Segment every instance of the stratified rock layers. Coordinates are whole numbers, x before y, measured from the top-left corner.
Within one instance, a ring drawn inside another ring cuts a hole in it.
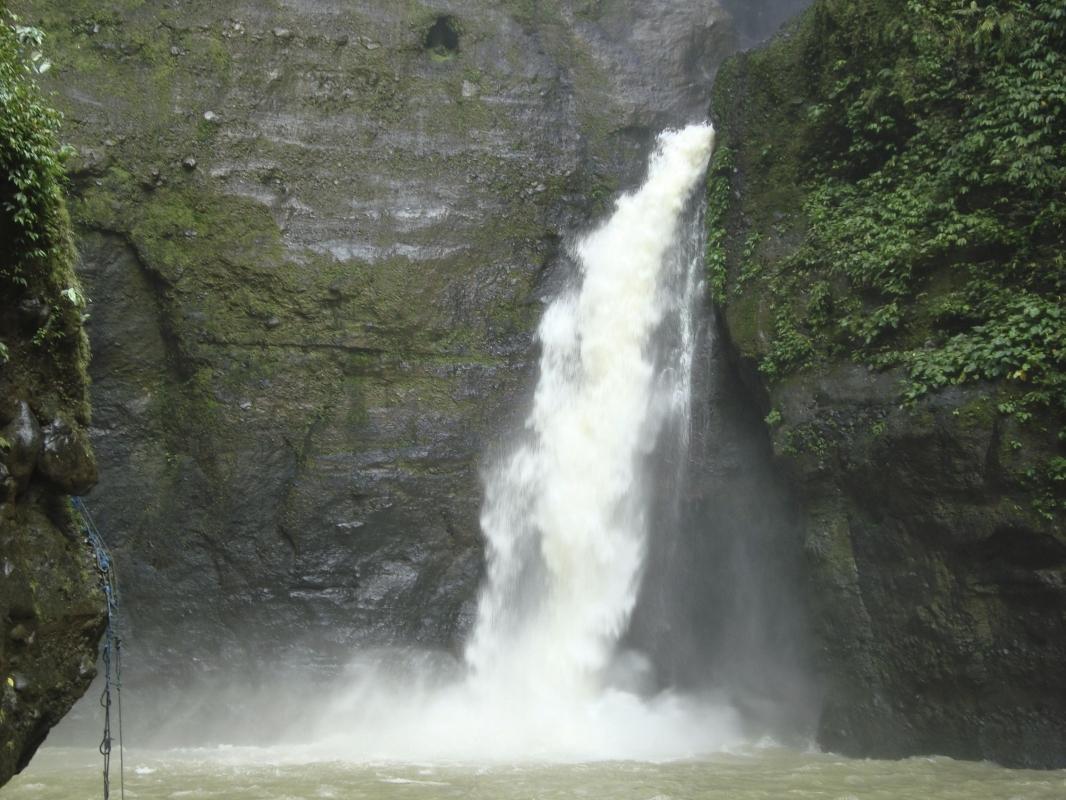
[[[547,297],[573,273],[565,240],[605,209],[617,191],[638,181],[650,140],[662,127],[702,118],[716,65],[734,49],[727,16],[713,0],[666,0],[609,4],[503,2],[124,2],[27,0],[15,8],[45,29],[68,136],[80,154],[72,176],[82,275],[90,298],[95,445],[101,476],[90,503],[113,544],[124,592],[128,674],[181,685],[197,672],[248,676],[254,664],[273,675],[286,663],[337,668],[359,647],[400,643],[453,648],[470,624],[481,568],[479,463],[505,426],[521,419],[535,364],[531,335]]]

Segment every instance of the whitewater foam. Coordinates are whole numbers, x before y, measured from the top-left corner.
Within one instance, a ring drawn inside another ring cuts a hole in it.
[[[692,300],[698,284],[699,249],[680,247],[687,210],[705,172],[713,144],[713,128],[703,124],[661,134],[642,187],[620,198],[608,220],[572,246],[580,278],[549,305],[539,327],[540,372],[530,415],[515,447],[486,473],[486,497],[480,521],[486,538],[488,573],[460,678],[442,678],[439,659],[365,659],[354,666],[349,690],[333,702],[320,727],[317,751],[345,759],[478,762],[500,760],[580,761],[610,759],[664,760],[721,751],[741,741],[734,711],[711,698],[686,697],[667,691],[645,696],[647,659],[618,649],[637,600],[649,533],[650,480],[644,471],[665,422],[687,431],[693,341]],[[655,336],[667,326],[675,332],[672,347],[656,346]]]

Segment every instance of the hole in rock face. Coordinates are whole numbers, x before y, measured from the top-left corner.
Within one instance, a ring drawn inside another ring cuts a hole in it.
[[[426,33],[424,44],[426,50],[439,57],[451,57],[459,52],[459,27],[456,19],[451,16],[440,16]]]

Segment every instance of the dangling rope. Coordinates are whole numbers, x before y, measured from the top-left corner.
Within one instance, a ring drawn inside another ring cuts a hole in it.
[[[103,788],[104,800],[110,800],[110,764],[113,740],[111,732],[112,689],[116,698],[118,727],[120,796],[124,800],[124,751],[122,733],[121,692],[121,641],[117,634],[118,601],[117,582],[113,560],[97,528],[87,507],[80,497],[72,497],[73,506],[80,516],[84,533],[95,554],[107,603],[107,625],[101,658],[104,672],[104,686],[100,699],[100,704],[104,711],[104,726],[99,751],[103,758]],[[114,657],[114,673],[112,669],[112,657]]]

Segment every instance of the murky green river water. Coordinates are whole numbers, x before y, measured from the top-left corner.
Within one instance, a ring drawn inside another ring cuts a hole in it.
[[[694,761],[663,763],[606,762],[590,764],[471,767],[336,763],[288,763],[284,751],[212,750],[125,753],[125,795],[131,800],[203,798],[222,800],[307,800],[327,798],[342,800],[437,800],[462,797],[489,800],[597,800],[803,800],[810,797],[837,800],[1029,800],[1066,798],[1066,771],[1048,772],[1009,770],[989,764],[958,762],[947,759],[913,759],[897,762],[850,760],[830,755],[767,749]],[[0,791],[1,800],[95,800],[101,797],[100,759],[93,750],[43,749],[29,769]],[[119,797],[116,753],[111,797]]]

